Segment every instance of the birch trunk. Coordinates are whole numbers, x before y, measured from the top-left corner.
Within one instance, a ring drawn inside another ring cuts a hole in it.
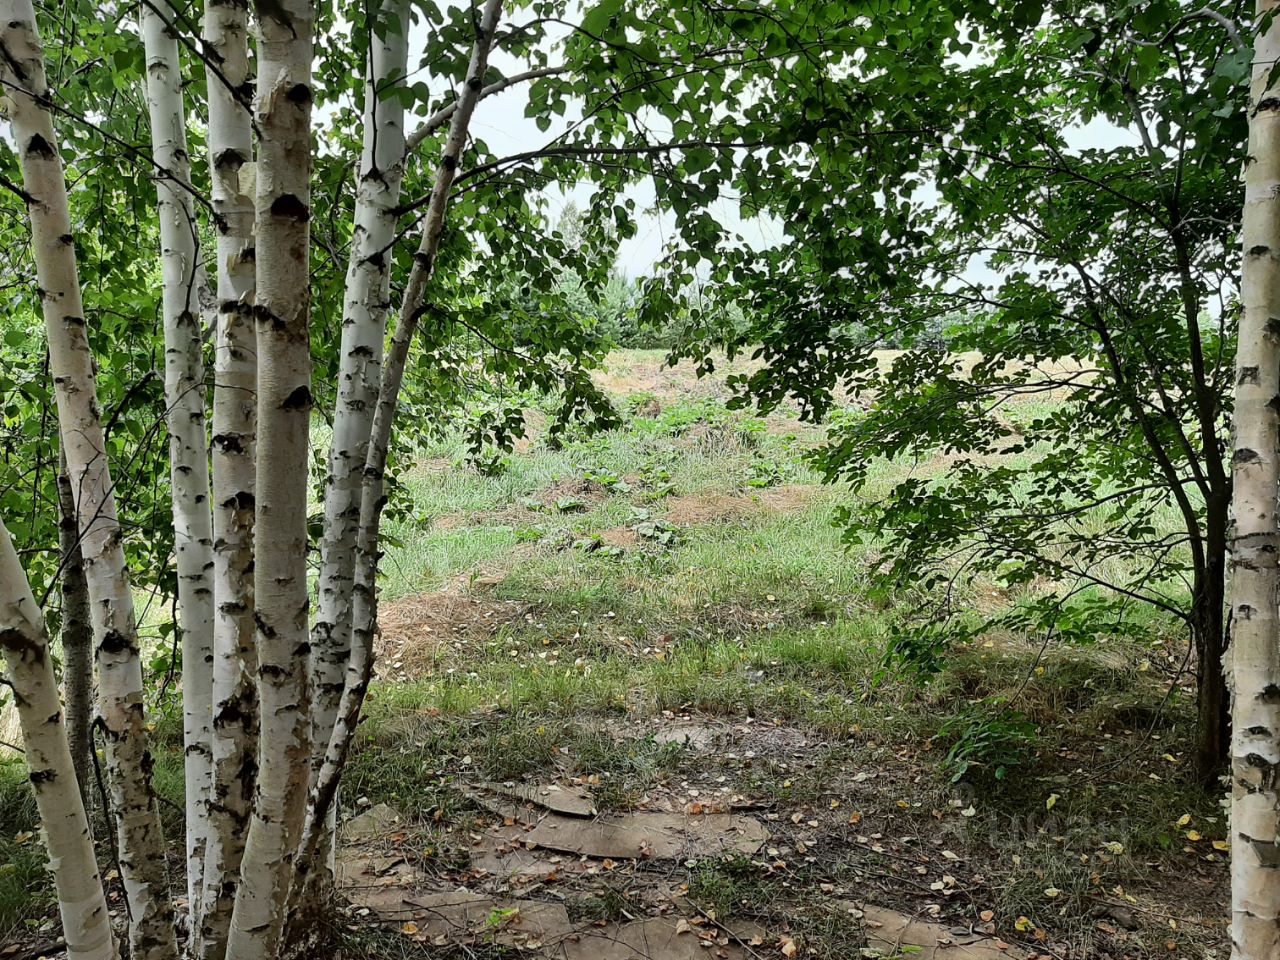
[[[81,529],[81,543],[94,619],[94,639],[99,678],[99,716],[104,728],[107,762],[121,855],[121,870],[130,909],[131,955],[137,960],[165,960],[178,956],[168,889],[164,841],[151,782],[152,765],[143,710],[143,680],[132,596],[109,469],[77,272],[64,175],[54,130],[34,11],[30,0],[0,0],[0,79],[26,191],[61,434]]]
[[[351,647],[351,596],[360,513],[360,489],[380,380],[390,289],[390,251],[395,239],[405,148],[404,105],[399,97],[385,95],[388,88],[403,81],[407,68],[408,0],[388,0],[370,13],[378,22],[372,41],[363,117],[363,147],[358,173],[352,246],[346,282],[340,355],[339,386],[327,480],[316,621],[312,629],[313,733],[313,780],[319,774],[336,718]],[[327,863],[332,837],[323,841],[318,859]]]
[[[93,692],[92,633],[90,604],[80,544],[74,497],[64,455],[60,455],[58,478],[62,616],[60,638],[63,651],[65,714],[68,743],[85,812],[91,811],[91,753],[93,749],[91,729]]]
[[[115,960],[117,954],[86,815],[63,722],[63,716],[43,619],[6,528],[0,521],[0,647],[13,688],[28,768],[56,889],[68,960]]]
[[[222,960],[225,952],[256,781],[257,712],[256,655],[254,644],[253,541],[255,473],[257,356],[253,319],[255,265],[250,66],[248,56],[248,10],[246,0],[207,3],[204,18],[205,46],[217,63],[206,70],[209,118],[208,141],[212,201],[217,235],[216,274],[218,309],[213,397],[214,654],[212,689],[212,776],[202,915],[194,952],[204,960]]]
[[[388,357],[383,368],[363,473],[352,607],[352,643],[338,715],[313,792],[299,860],[299,870],[307,870],[337,788],[373,668],[373,643],[376,630],[376,581],[381,513],[385,504],[384,477],[392,428],[410,345],[424,309],[426,288],[433,272],[452,183],[456,175],[472,115],[482,92],[489,52],[501,12],[502,0],[486,0],[476,30],[476,38],[464,85],[459,94],[423,222],[423,232],[406,287]]]
[[[259,146],[256,181],[256,287],[258,436],[255,580],[257,669],[261,719],[258,782],[231,924],[227,955],[232,960],[261,960],[275,956],[281,941],[290,885],[306,801],[311,755],[307,566],[307,459],[311,408],[309,337],[309,241],[311,142],[310,132],[313,7],[309,0],[257,0],[259,84],[256,105]]]
[[[1280,23],[1272,22],[1257,39],[1249,110],[1249,156],[1244,179],[1242,301],[1234,414],[1233,493],[1234,528],[1230,534],[1233,634],[1230,658],[1233,684],[1232,739],[1232,955],[1235,960],[1272,960],[1280,955],[1280,715],[1280,637],[1277,620],[1280,597],[1280,537],[1277,530],[1277,493],[1280,488],[1280,271],[1280,89],[1268,86],[1268,77],[1280,53]],[[1280,6],[1278,0],[1257,0],[1256,13],[1261,23]]]
[[[192,931],[198,928],[202,894],[211,772],[213,584],[213,536],[209,497],[209,477],[201,323],[201,298],[208,296],[200,258],[198,231],[191,195],[174,181],[191,182],[177,34],[155,8],[144,2],[138,8],[146,62],[145,79],[156,180],[161,250],[166,412],[170,439],[170,470],[182,651],[187,884]]]

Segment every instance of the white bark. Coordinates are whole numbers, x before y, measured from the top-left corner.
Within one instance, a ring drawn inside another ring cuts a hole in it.
[[[371,675],[373,664],[373,642],[376,631],[376,583],[379,525],[384,504],[384,477],[394,418],[410,346],[424,308],[426,289],[434,269],[448,203],[449,192],[455,178],[475,106],[481,96],[490,47],[500,17],[502,0],[486,0],[477,25],[477,34],[465,81],[456,105],[423,222],[423,232],[406,287],[388,357],[384,364],[363,474],[352,609],[352,646],[338,715],[313,792],[299,863],[304,870],[315,848],[334,797]]]
[[[200,263],[198,228],[191,195],[174,181],[191,182],[178,41],[167,21],[147,2],[138,7],[146,64],[145,76],[157,194],[161,250],[166,410],[170,439],[170,469],[182,652],[186,837],[188,901],[193,930],[198,927],[202,896],[211,772],[213,588],[213,536],[209,497],[209,477],[201,323],[202,300],[209,297]]]
[[[104,728],[107,763],[120,846],[122,874],[129,903],[131,954],[137,960],[164,960],[178,956],[167,879],[164,842],[150,778],[151,766],[143,708],[143,681],[132,597],[108,463],[77,272],[64,175],[54,131],[35,16],[30,0],[0,0],[0,79],[28,199],[34,250],[63,444],[82,531],[81,543],[94,617],[95,655],[99,673],[99,716]]]
[[[1249,111],[1249,158],[1246,168],[1243,220],[1242,315],[1240,323],[1234,415],[1233,493],[1234,528],[1231,534],[1232,670],[1232,955],[1235,960],[1272,960],[1280,955],[1280,738],[1280,637],[1277,604],[1280,599],[1280,536],[1277,529],[1277,493],[1280,488],[1280,88],[1268,86],[1268,77],[1280,54],[1280,24],[1273,22],[1256,43]],[[1280,7],[1278,0],[1257,0],[1259,21]]]
[[[15,696],[27,764],[38,807],[70,960],[115,960],[117,954],[86,815],[68,743],[44,622],[7,530],[0,521],[0,649]]]
[[[361,482],[380,379],[390,292],[390,257],[395,238],[405,149],[404,105],[400,97],[387,95],[387,90],[404,79],[407,66],[408,0],[386,0],[380,9],[372,7],[383,35],[373,35],[363,117],[363,147],[358,172],[352,248],[346,280],[337,401],[327,481],[316,621],[312,629],[313,735],[313,778],[319,774],[337,713],[351,647],[351,601],[357,533],[359,527]]]
[[[245,0],[207,3],[203,22],[206,48],[217,61],[206,70],[209,115],[208,150],[217,243],[216,275],[218,308],[213,405],[214,596],[215,600],[212,732],[213,776],[209,808],[203,909],[194,952],[204,960],[223,960],[256,782],[257,695],[255,685],[253,557],[257,355],[253,319],[255,275],[252,131],[249,109],[248,9]]]
[[[231,960],[261,960],[275,956],[280,943],[311,768],[308,654],[307,514],[307,458],[311,409],[309,337],[309,246],[313,4],[307,0],[258,0],[258,86],[256,109],[259,149],[256,177],[256,307],[258,370],[258,438],[255,549],[255,580],[257,668],[261,722],[258,783],[234,907],[227,954]]]

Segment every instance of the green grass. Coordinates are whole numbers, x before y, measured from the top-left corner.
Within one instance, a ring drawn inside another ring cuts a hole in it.
[[[50,910],[55,904],[47,871],[44,848],[37,835],[39,829],[34,798],[30,788],[25,765],[18,761],[0,762],[0,943],[20,936],[28,923]]]
[[[424,635],[411,678],[375,685],[344,785],[344,796],[389,803],[406,813],[422,849],[445,865],[466,864],[467,851],[450,849],[442,827],[476,812],[466,786],[481,780],[592,776],[601,808],[624,811],[670,783],[717,776],[780,815],[769,827],[785,839],[791,812],[840,810],[840,826],[811,859],[796,858],[782,875],[753,858],[700,861],[687,878],[692,899],[723,916],[755,917],[798,899],[805,904],[792,929],[821,956],[855,956],[862,940],[845,913],[824,906],[823,884],[864,890],[867,870],[895,878],[901,862],[871,854],[855,835],[944,837],[966,864],[952,867],[999,918],[1003,936],[1020,915],[1084,950],[1090,945],[1099,894],[1119,887],[1152,893],[1192,866],[1220,893],[1225,872],[1202,856],[1226,831],[1217,800],[1183,783],[1192,714],[1187,698],[1169,687],[1168,657],[1184,640],[1169,619],[1137,606],[1127,613],[1131,634],[1080,647],[1039,646],[1035,638],[1002,633],[944,653],[941,673],[922,685],[884,660],[890,626],[920,610],[920,596],[877,592],[868,568],[877,560],[875,545],[847,545],[833,519],[846,494],[818,483],[801,458],[814,434],[776,415],[767,421],[730,411],[702,385],[690,384],[613,432],[548,449],[537,437],[495,474],[469,467],[460,441],[444,438],[402,470],[383,568],[383,598],[389,602],[436,591],[527,603],[530,614],[495,631],[475,630],[444,644]],[[0,932],[48,906],[37,844],[11,841],[34,820],[20,765],[0,766],[0,864],[0,925]],[[655,742],[651,723],[665,711],[690,713],[708,723],[794,731],[807,742],[799,760],[788,746],[743,762]],[[169,836],[181,829],[180,711],[170,697],[157,717],[157,785]],[[611,919],[630,909],[628,889],[596,889],[569,904],[579,919]],[[353,947],[376,958],[427,955],[404,938],[362,931]],[[980,583],[955,594],[960,610],[1017,602],[1020,596]],[[939,471],[939,464],[877,463],[868,496],[909,475]],[[632,350],[610,361],[615,376],[634,379],[654,358]],[[729,505],[686,521],[690,501]],[[1188,855],[1184,815],[1206,839]],[[673,532],[668,541],[636,532],[647,520]],[[582,510],[555,509],[565,497],[581,500]],[[783,496],[787,484],[807,485],[803,496]],[[855,809],[864,825],[842,825]],[[906,902],[919,890],[898,883]]]

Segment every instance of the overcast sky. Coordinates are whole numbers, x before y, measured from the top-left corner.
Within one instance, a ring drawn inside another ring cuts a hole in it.
[[[480,102],[471,124],[472,136],[483,140],[498,157],[535,149],[554,140],[579,115],[571,104],[565,117],[552,116],[552,126],[546,131],[539,131],[533,119],[526,117],[527,87],[519,85]],[[631,278],[649,273],[675,230],[672,215],[654,211],[655,194],[650,180],[634,186],[627,194],[636,202],[638,234],[620,245],[618,268]],[[763,248],[776,245],[785,240],[781,223],[773,218],[742,218],[736,201],[728,197],[717,200],[711,209],[723,225],[742,236],[752,247]],[[1096,120],[1067,134],[1074,147],[1103,147],[1136,143],[1136,136],[1130,131],[1119,129],[1103,120]],[[569,201],[585,208],[590,196],[590,184],[553,186],[547,190],[553,221]],[[527,63],[498,51],[492,58],[492,65],[508,76],[529,68]],[[423,29],[420,23],[410,37],[411,60],[423,47],[423,36],[414,34]],[[661,117],[645,118],[660,136],[664,134]],[[970,279],[991,279],[990,272],[975,266]],[[433,88],[440,84],[438,77],[432,84]]]

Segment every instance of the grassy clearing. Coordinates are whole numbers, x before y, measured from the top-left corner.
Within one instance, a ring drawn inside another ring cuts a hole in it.
[[[1090,648],[1042,648],[1030,638],[998,635],[948,654],[945,671],[923,686],[886,669],[882,654],[888,623],[915,610],[914,598],[877,596],[866,574],[875,547],[845,545],[832,521],[841,493],[819,486],[801,458],[808,441],[782,415],[763,420],[728,412],[716,397],[645,371],[645,358],[632,355],[614,378],[620,388],[643,383],[643,411],[621,430],[551,451],[534,444],[496,478],[440,466],[460,461],[461,451],[443,444],[429,466],[406,476],[419,522],[403,526],[388,569],[390,595],[459,588],[478,602],[522,601],[530,612],[493,630],[422,639],[414,672],[377,689],[349,783],[358,794],[402,806],[410,797],[423,825],[466,815],[465,783],[486,779],[592,777],[603,807],[624,809],[719,784],[786,814],[769,828],[792,857],[781,872],[764,860],[702,861],[688,879],[692,897],[727,915],[759,917],[799,898],[806,905],[795,930],[823,956],[846,955],[849,921],[822,891],[843,886],[863,897],[915,907],[926,897],[957,921],[991,909],[1000,935],[1080,951],[1197,956],[1221,942],[1226,855],[1212,846],[1226,835],[1219,804],[1181,781],[1192,711],[1166,664],[1180,660],[1183,639],[1169,621],[1140,610],[1136,640],[1106,640]],[[651,730],[665,716],[691,717],[727,730],[730,743],[710,756],[654,742]],[[945,861],[946,887],[934,863],[905,870],[913,846],[887,837],[941,837],[960,861]],[[820,820],[820,856],[797,857],[791,811]],[[939,465],[881,464],[873,489]],[[965,599],[972,604],[1003,604],[1017,599],[980,583]],[[644,517],[667,526],[669,538],[639,536]]]
[[[932,904],[947,922],[976,923],[989,910],[998,935],[1073,956],[1206,956],[1225,942],[1225,820],[1216,800],[1182,783],[1192,711],[1176,671],[1185,640],[1165,619],[1142,610],[1134,637],[1074,648],[1041,647],[1034,637],[994,635],[947,654],[944,671],[923,686],[885,666],[887,627],[919,609],[916,596],[883,596],[870,588],[875,545],[846,546],[832,520],[844,494],[819,485],[802,456],[818,434],[781,414],[762,419],[728,411],[712,385],[659,368],[657,355],[631,350],[612,360],[604,381],[633,415],[622,429],[548,450],[536,435],[492,475],[467,467],[461,443],[442,440],[399,476],[407,519],[394,522],[383,574],[388,624],[415,605],[434,612],[429,627],[388,628],[382,678],[375,686],[344,790],[351,801],[388,802],[406,814],[416,862],[452,882],[463,882],[470,855],[466,837],[480,814],[467,789],[480,780],[588,779],[601,809],[616,811],[734,796],[763,812],[772,837],[758,858],[701,859],[681,878],[692,901],[720,916],[785,923],[805,950],[820,956],[856,956],[862,940],[840,900],[862,898],[915,913]],[[0,929],[40,910],[21,900],[40,866],[10,840],[32,817],[0,795],[0,863],[19,857],[0,877]],[[171,836],[178,836],[181,788],[178,713],[168,703],[158,722],[158,783]],[[562,893],[578,918],[610,919],[636,891],[605,880]],[[348,950],[372,957],[444,956],[389,934],[360,930]],[[939,473],[946,464],[876,464],[871,496],[911,473]],[[683,724],[707,727],[718,736],[714,750],[662,741],[662,730]],[[1018,599],[981,583],[960,598],[976,608]],[[652,881],[641,864],[632,880],[640,890]]]

